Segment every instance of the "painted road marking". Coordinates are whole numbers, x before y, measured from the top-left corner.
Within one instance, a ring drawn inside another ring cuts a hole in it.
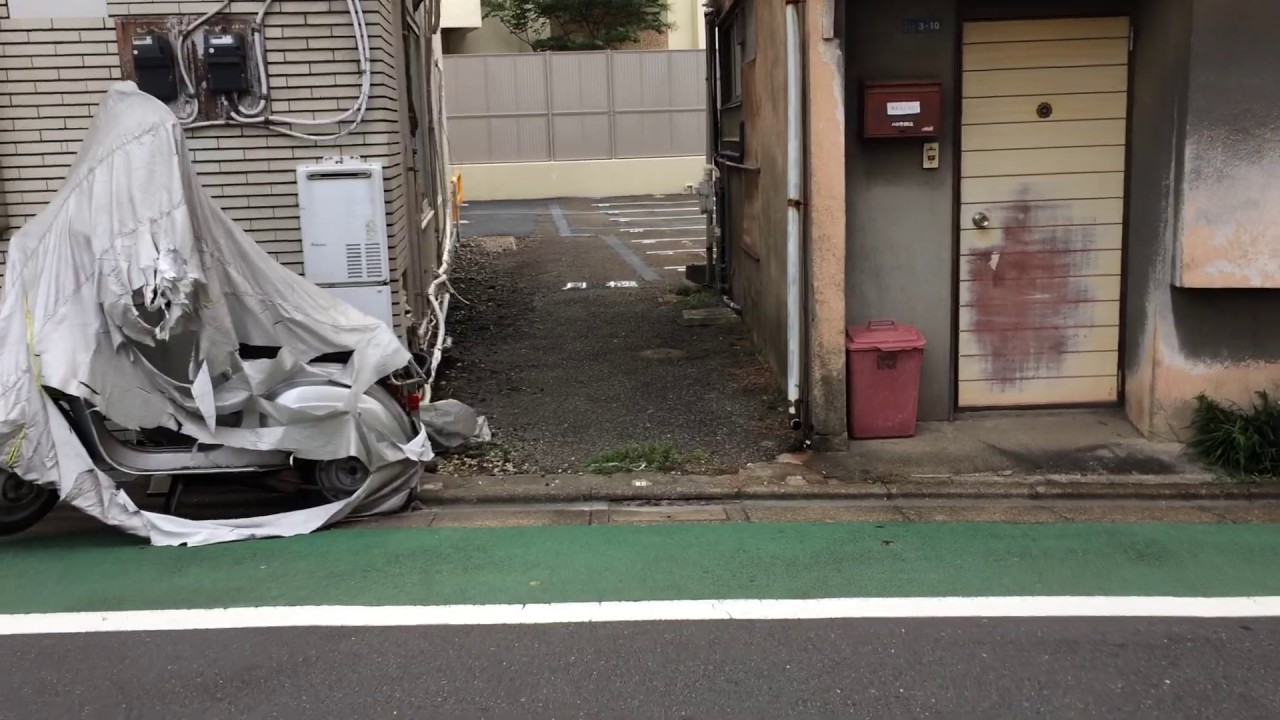
[[[655,255],[669,255],[689,253],[705,253],[705,249],[696,248],[692,249],[661,250],[651,251],[647,251],[646,254]]]
[[[686,270],[688,266],[682,265],[677,266],[668,266],[664,267],[664,270],[676,270],[681,271]]]
[[[636,281],[629,281],[609,281],[603,284],[605,288],[638,288],[640,284]],[[586,282],[571,282],[566,284],[562,290],[581,290],[590,288],[590,284]]]
[[[629,241],[633,243],[644,244],[651,244],[667,242],[686,242],[701,241],[705,240],[705,237],[698,237],[681,238],[668,238],[646,239],[636,239]]]
[[[678,201],[665,201],[661,200],[632,202],[606,203],[593,203],[592,207],[613,207],[634,206],[657,205],[672,205],[687,204],[694,201],[683,199]],[[656,196],[659,197],[666,197],[664,196]]]
[[[652,232],[666,232],[686,230],[705,230],[705,226],[681,226],[677,227],[645,228],[620,228],[621,232],[631,233]]]
[[[686,210],[690,211],[697,210],[699,206],[695,205],[676,207],[662,207],[646,209],[612,210],[597,211],[606,215],[611,215],[641,213],[668,212]]]
[[[610,247],[645,281],[652,282],[659,280],[660,276],[633,251],[623,243],[615,236],[610,235],[602,237]]]
[[[752,621],[941,618],[1072,618],[1097,617],[1149,618],[1249,618],[1280,617],[1280,597],[1107,597],[1035,596],[1031,597],[965,597],[843,598],[794,600],[693,600],[532,604],[381,606],[301,606],[20,614],[0,616],[0,636],[116,632],[138,632],[300,627],[405,627],[697,621]]]
[[[699,213],[693,215],[671,216],[666,216],[639,218],[619,218],[613,217],[609,218],[611,222],[620,223],[679,220],[687,220],[702,217]]]
[[[562,209],[557,202],[550,203],[550,211],[553,221],[556,226],[558,232],[561,237],[569,237],[574,234],[566,218]]]

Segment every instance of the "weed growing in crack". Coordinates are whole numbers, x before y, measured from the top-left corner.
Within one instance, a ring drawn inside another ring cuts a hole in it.
[[[684,455],[673,443],[630,443],[619,448],[594,455],[586,464],[586,471],[593,474],[607,475],[628,472],[652,471],[657,472],[677,472],[696,465],[706,465],[710,460],[706,452],[699,450]]]

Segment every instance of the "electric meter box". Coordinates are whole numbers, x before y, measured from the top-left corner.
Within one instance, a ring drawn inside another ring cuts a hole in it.
[[[874,82],[864,84],[863,121],[863,137],[868,139],[885,138],[935,138],[940,135],[942,95],[941,84],[932,82]]]
[[[176,60],[172,44],[168,37],[157,33],[147,33],[133,36],[131,43],[135,79],[139,89],[166,103],[172,102],[178,98],[178,86],[176,74]]]
[[[204,36],[204,55],[207,71],[208,88],[211,92],[219,94],[233,94],[247,92],[251,89],[248,73],[248,50],[244,35],[240,33],[214,34],[210,33]]]

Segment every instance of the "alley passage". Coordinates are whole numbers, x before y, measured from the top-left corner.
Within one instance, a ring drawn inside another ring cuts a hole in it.
[[[704,262],[705,220],[691,195],[610,199],[473,203],[463,209],[463,238],[454,284],[461,300],[450,310],[454,348],[446,366],[440,395],[459,398],[485,412],[495,430],[500,461],[480,470],[579,472],[595,458],[636,443],[669,446],[678,458],[672,469],[716,472],[775,457],[790,442],[775,379],[756,355],[742,323],[691,327],[681,323],[685,310],[724,306],[719,297],[683,281],[684,265]]]

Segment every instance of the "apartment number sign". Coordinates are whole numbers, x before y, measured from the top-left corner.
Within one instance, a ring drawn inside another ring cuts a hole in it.
[[[926,19],[910,19],[903,21],[903,34],[937,33],[942,31],[944,23],[940,20]]]

